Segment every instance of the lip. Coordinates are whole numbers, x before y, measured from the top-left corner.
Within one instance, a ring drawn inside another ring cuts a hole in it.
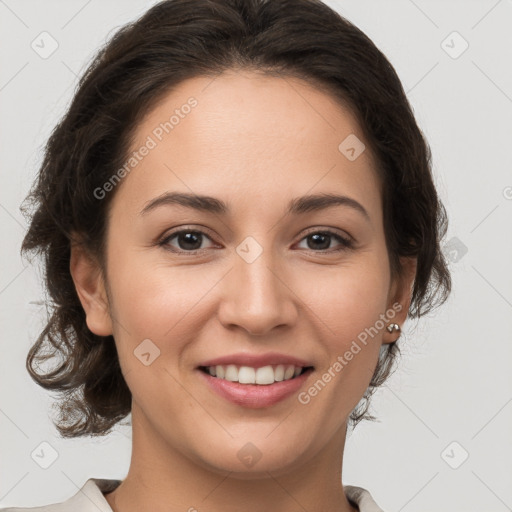
[[[276,365],[280,364],[287,365],[291,365],[303,367],[314,366],[311,362],[290,355],[274,352],[267,352],[269,353],[261,354],[237,353],[224,356],[202,362],[198,367],[214,366],[219,365],[227,365],[232,364],[238,366],[247,366],[257,368],[269,365]]]
[[[313,368],[309,368],[303,373],[296,377],[286,381],[282,381],[267,385],[242,384],[214,377],[198,369],[197,371],[211,389],[220,396],[237,405],[253,409],[268,407],[272,406],[298,392],[305,383],[313,371]]]

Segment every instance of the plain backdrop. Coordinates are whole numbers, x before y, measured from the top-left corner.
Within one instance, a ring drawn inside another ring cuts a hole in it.
[[[445,246],[455,286],[448,302],[428,318],[404,325],[403,356],[398,371],[374,397],[372,411],[380,422],[360,424],[347,440],[343,473],[344,483],[367,487],[384,511],[432,511],[499,512],[512,509],[512,221],[512,31],[512,0],[453,1],[402,0],[326,2],[364,31],[388,57],[400,76],[419,123],[432,148],[436,183],[451,220]],[[68,499],[90,477],[123,479],[128,469],[131,449],[130,427],[121,427],[104,439],[61,440],[50,420],[52,398],[31,380],[25,368],[25,358],[42,325],[44,310],[40,303],[43,297],[38,270],[20,258],[19,247],[27,225],[18,209],[40,165],[43,145],[71,98],[78,79],[95,52],[116,29],[139,16],[154,3],[142,0],[118,1],[30,1],[0,0],[0,114],[1,132],[0,201],[1,257],[0,291],[1,339],[0,378],[0,506],[33,506]],[[58,459],[45,470],[31,456],[45,441],[54,449]],[[46,52],[58,45],[49,57],[32,48],[44,37]]]

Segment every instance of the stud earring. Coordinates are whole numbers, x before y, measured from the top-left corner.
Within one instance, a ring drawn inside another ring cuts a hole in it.
[[[399,325],[395,323],[392,323],[386,327],[387,331],[391,333],[394,332],[400,332],[401,330],[400,326]]]

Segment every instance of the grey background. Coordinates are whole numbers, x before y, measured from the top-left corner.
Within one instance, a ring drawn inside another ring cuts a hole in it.
[[[436,181],[450,218],[447,248],[455,286],[449,302],[427,319],[406,323],[401,365],[385,387],[376,393],[372,409],[381,422],[360,424],[347,440],[343,482],[368,488],[379,505],[388,511],[512,511],[512,373],[510,369],[512,357],[512,155],[510,151],[512,130],[512,0],[453,1],[399,0],[389,1],[352,1],[326,2],[364,31],[388,57],[402,80],[418,120],[432,147]],[[104,439],[65,440],[58,438],[49,418],[51,397],[32,382],[25,369],[25,357],[42,325],[40,273],[18,255],[26,225],[18,209],[41,161],[41,148],[71,98],[77,79],[101,44],[118,27],[142,14],[154,1],[28,1],[0,0],[0,110],[1,130],[0,225],[2,243],[0,285],[1,344],[0,469],[0,506],[33,506],[63,500],[78,491],[88,477],[125,478],[131,451],[130,429],[123,426]],[[59,456],[48,469],[41,468],[30,455],[43,442],[49,443]],[[31,48],[32,41],[42,46],[40,33],[46,30],[59,46],[46,60]],[[464,44],[454,31],[467,41],[469,48],[455,59]],[[466,452],[470,455],[457,469],[450,467],[459,465]]]

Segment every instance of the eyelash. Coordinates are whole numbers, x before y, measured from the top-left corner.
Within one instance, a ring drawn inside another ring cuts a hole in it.
[[[308,249],[309,252],[318,253],[336,253],[341,251],[353,249],[355,244],[351,238],[341,236],[340,234],[330,230],[315,230],[307,233],[299,242],[310,236],[317,234],[327,235],[336,239],[341,245],[341,247],[337,249],[328,249],[318,250]],[[211,237],[206,233],[200,230],[192,229],[183,229],[173,232],[160,241],[157,244],[165,249],[178,254],[182,253],[190,255],[194,255],[200,253],[206,249],[201,249],[192,251],[188,251],[174,248],[170,248],[169,244],[170,240],[183,233],[190,233],[199,234],[205,236],[211,240]]]

